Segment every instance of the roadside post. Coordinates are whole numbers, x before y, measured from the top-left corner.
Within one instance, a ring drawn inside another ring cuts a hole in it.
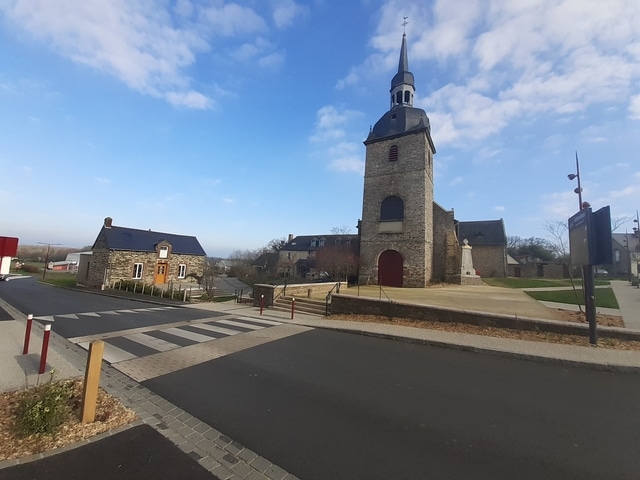
[[[23,354],[24,355],[28,354],[30,340],[31,328],[32,330],[33,315],[28,313],[27,317],[27,321],[24,341]]]
[[[43,374],[45,372],[49,341],[51,332],[51,323],[46,323],[44,327],[44,332],[42,344],[40,363],[39,370],[39,374]]]
[[[263,313],[264,303],[264,295],[261,295],[260,304],[260,315],[264,314]]]
[[[294,319],[295,305],[295,298],[292,298],[291,307],[291,317],[292,321]]]
[[[589,207],[583,208],[576,214],[571,217],[568,221],[571,265],[581,266],[583,271],[583,288],[586,316],[589,326],[589,340],[592,345],[597,345],[597,328],[594,277],[594,265],[612,264],[612,256],[610,207],[606,206],[595,212]]]
[[[104,341],[100,340],[95,340],[90,343],[87,361],[83,391],[82,410],[82,423],[92,423],[95,419],[95,415],[102,361],[104,349]]]

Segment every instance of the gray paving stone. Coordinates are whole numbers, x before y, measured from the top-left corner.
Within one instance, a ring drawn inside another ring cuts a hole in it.
[[[207,424],[202,422],[193,427],[198,433],[203,434],[212,428]]]
[[[262,457],[258,456],[250,462],[250,465],[257,470],[262,473],[264,473],[272,464],[272,462],[270,462]]]
[[[234,441],[227,445],[225,448],[226,451],[235,456],[237,456],[243,449],[242,445],[241,445],[237,442]]]
[[[217,430],[211,427],[209,431],[208,429],[203,435],[210,440],[214,440],[220,437],[221,433]]]
[[[249,476],[252,472],[256,471],[250,467],[250,466],[243,462],[238,463],[232,467],[232,471],[236,474],[243,478],[245,478]]]
[[[267,477],[262,474],[258,472],[255,471],[251,473],[245,480],[269,480],[268,477]]]
[[[283,480],[288,474],[289,473],[276,465],[272,465],[263,473],[269,478],[275,480]]]
[[[219,465],[219,466],[211,470],[211,472],[222,480],[227,480],[233,476],[233,473],[229,470],[223,465]]]
[[[249,449],[245,448],[245,449],[240,452],[239,451],[238,458],[247,463],[250,463],[259,456],[256,453]]]
[[[220,466],[220,463],[219,463],[210,457],[203,457],[202,459],[198,461],[203,467],[209,471],[210,471]]]

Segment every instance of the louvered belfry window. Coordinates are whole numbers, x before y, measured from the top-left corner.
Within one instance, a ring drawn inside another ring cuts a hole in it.
[[[398,159],[398,147],[397,145],[393,145],[390,147],[389,154],[389,161],[397,161]]]

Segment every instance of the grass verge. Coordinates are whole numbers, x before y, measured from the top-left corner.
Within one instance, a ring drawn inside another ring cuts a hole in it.
[[[577,305],[579,300],[581,305],[584,305],[584,297],[581,290],[565,289],[567,290],[543,291],[526,291],[527,294],[538,301],[544,301],[568,304]],[[610,288],[600,288],[595,290],[595,301],[597,307],[618,309],[619,305],[612,289]]]

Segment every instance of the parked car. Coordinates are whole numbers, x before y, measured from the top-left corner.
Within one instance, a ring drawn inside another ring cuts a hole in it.
[[[609,275],[607,270],[600,268],[596,268],[595,273],[596,276],[607,276]]]

